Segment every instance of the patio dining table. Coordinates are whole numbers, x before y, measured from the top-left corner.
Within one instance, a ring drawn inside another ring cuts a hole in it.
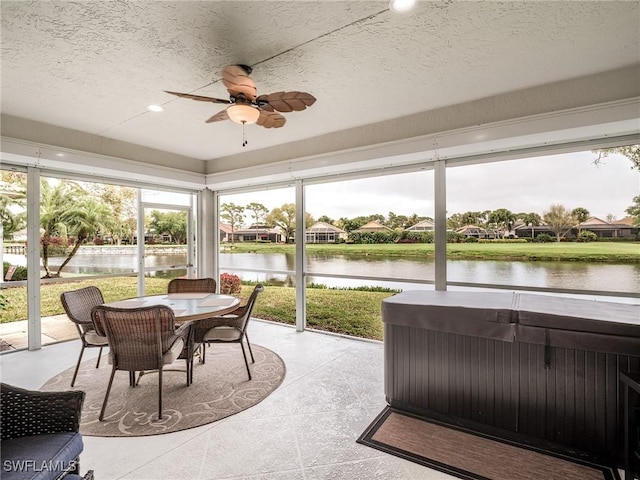
[[[238,298],[229,295],[210,293],[172,293],[156,295],[144,296],[106,303],[105,305],[112,307],[125,308],[135,308],[160,305],[168,306],[173,310],[177,323],[183,323],[189,321],[194,321],[215,316],[220,316],[231,312],[239,306],[240,302]]]
[[[240,299],[229,295],[199,292],[172,293],[137,297],[128,299],[105,303],[105,306],[121,308],[136,308],[161,305],[167,306],[173,310],[176,324],[182,324],[216,316],[222,316],[235,310],[240,304]],[[187,351],[193,351],[193,336],[188,340]],[[135,383],[134,375],[130,379],[131,385]],[[148,372],[141,371],[139,378]],[[191,376],[190,382],[194,381]]]

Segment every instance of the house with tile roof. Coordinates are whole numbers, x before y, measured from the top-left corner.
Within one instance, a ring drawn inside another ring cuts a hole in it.
[[[388,232],[392,232],[394,231],[390,228],[381,224],[381,223],[375,221],[371,221],[360,227],[352,232],[367,233]]]
[[[231,235],[233,231],[232,227],[229,225],[225,223],[221,222],[219,222],[219,234],[220,242],[222,243],[231,242]]]
[[[593,216],[583,222],[577,225],[576,229],[578,233],[581,231],[588,231],[592,232],[598,236],[598,238],[635,238],[638,234],[640,227],[636,225],[634,227],[632,217],[626,217],[620,220],[615,220],[608,222],[597,217]]]
[[[435,227],[435,225],[433,221],[425,219],[405,229],[405,231],[423,232],[424,231],[434,231]]]
[[[337,243],[341,241],[346,241],[348,235],[346,231],[326,222],[317,222],[306,230],[306,243]]]

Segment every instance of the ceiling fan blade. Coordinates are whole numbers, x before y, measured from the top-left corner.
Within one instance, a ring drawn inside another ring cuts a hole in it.
[[[206,123],[211,123],[226,120],[230,119],[229,118],[226,109],[219,112],[211,117],[207,120],[206,119]]]
[[[276,92],[265,95],[261,95],[256,98],[256,102],[265,110],[271,111],[272,110],[282,112],[301,111],[315,104],[316,98],[307,92],[291,91],[293,92]]]
[[[268,128],[278,128],[283,127],[287,120],[283,116],[276,112],[272,112],[260,110],[260,115],[256,123],[261,126]]]
[[[245,69],[238,65],[231,65],[224,67],[222,72],[223,76],[223,82],[230,94],[236,96],[241,94],[250,101],[254,101],[257,94],[257,89],[255,84]]]
[[[164,92],[184,98],[188,98],[193,100],[200,101],[215,103],[229,104],[232,103],[228,100],[220,99],[212,97],[202,96],[184,93],[175,92],[171,91],[166,91]]]

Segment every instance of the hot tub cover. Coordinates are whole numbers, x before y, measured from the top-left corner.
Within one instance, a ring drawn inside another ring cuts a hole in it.
[[[387,324],[495,339],[510,342],[514,341],[619,354],[640,355],[640,305],[609,302],[531,294],[521,294],[500,292],[414,291],[406,291],[382,301],[382,319]]]

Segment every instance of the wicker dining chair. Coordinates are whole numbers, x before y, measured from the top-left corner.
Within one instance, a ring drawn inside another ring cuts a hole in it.
[[[202,361],[204,364],[205,358],[205,349],[207,344],[222,343],[239,343],[241,347],[249,380],[253,379],[251,373],[245,350],[243,341],[246,340],[252,362],[255,363],[255,361],[247,333],[247,328],[258,294],[264,291],[263,285],[257,284],[254,289],[246,304],[238,308],[229,314],[223,316],[210,318],[197,321],[194,325],[194,342],[198,343],[202,343]]]
[[[168,293],[215,293],[217,284],[214,278],[199,278],[195,279],[175,278],[170,281],[168,285]]]
[[[82,344],[81,349],[71,383],[71,387],[74,386],[85,348],[100,348],[96,365],[97,369],[99,366],[103,347],[108,345],[107,337],[98,334],[95,330],[91,317],[91,312],[94,307],[104,303],[103,297],[100,289],[94,286],[89,286],[72,291],[63,292],[60,297],[62,305],[68,317],[75,325],[78,331]]]
[[[112,370],[99,418],[103,419],[116,370],[129,371],[131,380],[135,373],[150,370],[158,370],[158,418],[162,420],[162,401],[163,367],[175,361],[189,340],[188,336],[192,334],[191,323],[188,322],[176,329],[174,312],[168,307],[163,305],[134,308],[117,308],[101,305],[93,308],[92,317],[97,331],[105,333],[109,341]],[[187,384],[189,384],[189,361],[187,361]]]
[[[176,293],[215,293],[217,284],[214,278],[201,278],[193,279],[175,278],[169,282],[167,291],[169,294]],[[184,348],[178,359],[189,359],[190,363],[189,369],[190,373],[189,383],[193,383],[193,360],[196,354],[201,348],[201,343],[191,340]],[[201,356],[204,356],[204,349],[201,349]]]

